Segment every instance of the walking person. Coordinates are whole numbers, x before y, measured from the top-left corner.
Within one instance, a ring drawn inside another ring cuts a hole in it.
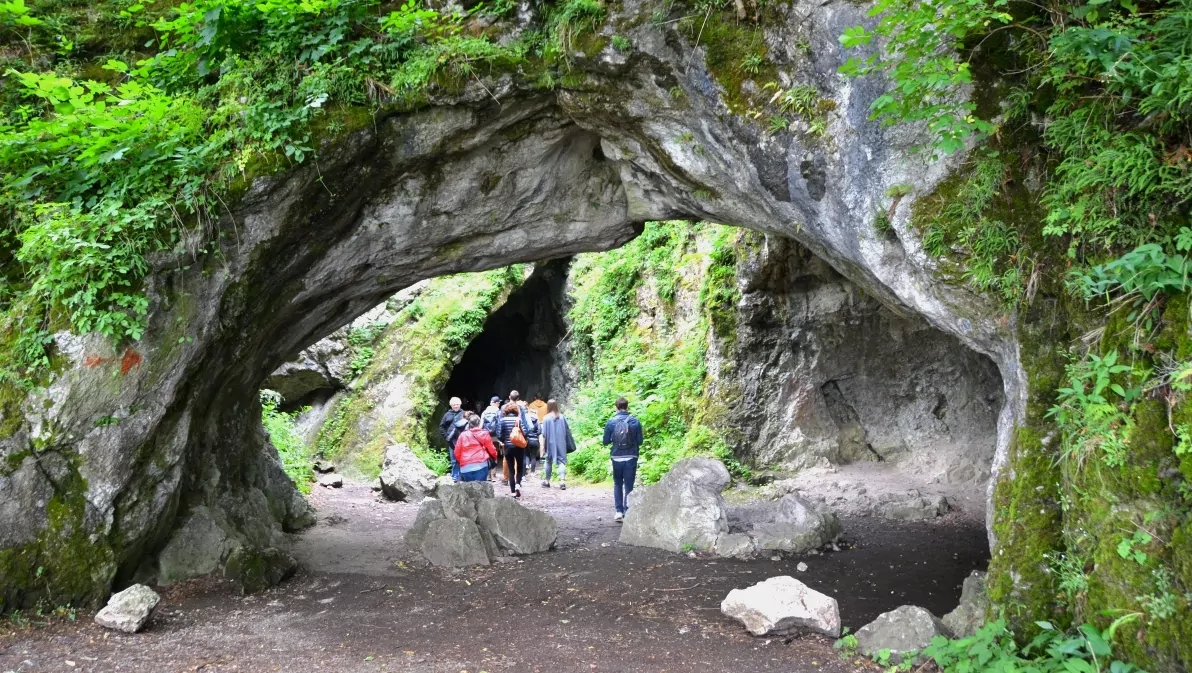
[[[628,412],[628,402],[623,396],[615,401],[615,413],[606,424],[602,441],[603,445],[612,445],[610,453],[611,457],[614,486],[614,502],[615,510],[614,521],[622,522],[628,507],[628,497],[634,486],[639,451],[643,440],[642,428],[639,420]]]
[[[566,490],[565,477],[565,468],[567,460],[567,455],[576,449],[575,441],[566,418],[560,413],[557,401],[552,399],[546,403],[547,412],[542,425],[541,439],[544,453],[545,467],[545,478],[541,485],[546,488],[551,488],[552,468],[557,472],[561,490]]]
[[[521,498],[521,484],[525,471],[525,450],[528,444],[522,424],[523,416],[522,408],[515,402],[511,401],[504,406],[501,422],[501,434],[500,439],[504,447],[505,459],[509,472],[507,479],[512,495],[516,498]]]
[[[541,452],[540,433],[540,427],[537,415],[525,401],[521,400],[518,390],[512,390],[510,394],[510,401],[518,404],[522,430],[525,434],[528,443],[523,454],[523,472],[536,473]]]
[[[487,481],[489,470],[490,460],[497,458],[497,451],[490,436],[489,432],[482,427],[482,418],[468,411],[466,417],[468,428],[462,432],[456,441],[454,456],[459,467],[460,481],[466,482],[473,481]]]
[[[502,415],[499,397],[493,396],[490,400],[490,404],[481,415],[481,427],[488,432],[496,445],[498,455],[490,467],[501,465],[505,474],[504,481],[507,482],[508,478],[507,474],[508,468],[504,466],[503,455],[504,449],[500,441]],[[490,471],[489,480],[496,480],[491,471]]]
[[[455,459],[454,445],[456,439],[466,426],[466,420],[462,408],[462,401],[457,396],[449,399],[449,409],[442,418],[439,424],[439,431],[447,446],[451,468],[451,476],[454,481],[459,482],[459,466]]]

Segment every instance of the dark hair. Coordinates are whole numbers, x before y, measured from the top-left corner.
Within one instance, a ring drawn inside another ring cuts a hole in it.
[[[560,414],[559,407],[557,401],[553,399],[547,401],[547,407],[548,413],[552,412],[556,414]]]
[[[514,402],[509,402],[503,407],[502,412],[504,416],[519,415],[520,413],[520,407]]]
[[[469,412],[466,417],[467,419],[467,424],[469,428],[476,428],[480,427],[481,423],[481,418],[473,413]]]
[[[623,397],[619,397],[615,402],[615,409],[623,411],[627,411],[629,404],[627,399]]]
[[[520,396],[518,390],[514,390],[510,392],[509,398],[510,402],[516,402],[520,400]]]
[[[535,394],[533,398],[535,400],[543,400],[543,397],[539,394]]]

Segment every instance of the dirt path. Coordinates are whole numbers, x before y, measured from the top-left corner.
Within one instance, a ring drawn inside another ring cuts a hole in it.
[[[295,578],[260,596],[240,597],[227,582],[208,577],[166,589],[151,628],[132,637],[102,630],[81,613],[77,621],[0,634],[0,671],[183,671],[212,673],[230,671],[470,673],[506,671],[561,672],[575,671],[658,672],[850,671],[859,665],[841,660],[827,638],[753,638],[718,612],[726,592],[778,574],[791,574],[838,599],[844,624],[857,628],[882,612],[909,602],[942,614],[956,605],[962,578],[989,559],[983,530],[961,520],[899,525],[873,520],[844,520],[846,538],[856,546],[839,553],[782,560],[727,561],[617,545],[608,489],[589,487],[567,490],[527,488],[523,503],[551,512],[560,524],[559,550],[495,565],[455,571],[414,567],[405,561],[399,543],[418,506],[380,501],[367,486],[349,484],[336,491],[320,489],[311,497],[321,514],[318,525],[298,538],[295,551],[304,568]],[[805,573],[795,571],[800,559],[810,566]]]

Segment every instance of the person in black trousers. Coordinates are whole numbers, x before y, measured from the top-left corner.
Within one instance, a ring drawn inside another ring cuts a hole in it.
[[[509,485],[514,498],[521,498],[521,484],[525,471],[525,447],[518,447],[511,440],[514,429],[519,426],[522,417],[521,408],[516,402],[509,402],[503,407],[502,412],[500,439],[504,446],[506,463],[509,467]],[[524,426],[521,430],[524,436],[527,430]]]

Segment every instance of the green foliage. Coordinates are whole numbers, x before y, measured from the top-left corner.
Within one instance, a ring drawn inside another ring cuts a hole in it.
[[[9,335],[0,358],[0,379],[27,384],[48,364],[49,331],[66,326],[77,332],[99,332],[116,342],[141,338],[149,306],[140,286],[151,254],[209,253],[218,248],[219,219],[248,178],[309,160],[317,147],[316,127],[341,132],[346,126],[334,115],[352,107],[375,108],[385,105],[406,109],[423,103],[430,87],[458,87],[494,68],[512,69],[524,61],[535,36],[501,45],[467,28],[469,15],[429,10],[410,0],[397,7],[374,0],[210,0],[152,5],[101,2],[82,15],[73,3],[24,4],[22,0],[0,2],[0,46],[8,72],[0,91],[0,175],[0,306],[5,312],[0,328]],[[75,47],[85,42],[90,62],[74,58]],[[477,7],[472,13],[509,11]]]
[[[487,272],[446,276],[433,279],[419,297],[402,309],[393,323],[383,328],[374,324],[348,334],[355,358],[372,351],[346,399],[340,400],[321,429],[317,443],[318,452],[350,473],[363,478],[375,478],[379,473],[385,449],[393,443],[406,443],[431,470],[444,474],[448,456],[426,429],[439,410],[439,390],[447,383],[456,359],[481,330],[488,315],[524,280],[526,270],[521,264]],[[408,413],[386,425],[373,422],[369,415],[387,390],[376,386],[399,376],[406,384],[410,407]]]
[[[614,35],[611,40],[612,45],[617,51],[624,52],[628,52],[632,50],[632,42],[626,37],[619,35]]]
[[[706,336],[712,316],[725,311],[725,322],[735,311],[735,230],[713,225],[678,222],[648,223],[641,236],[617,251],[578,257],[572,266],[575,302],[569,316],[572,324],[572,356],[581,376],[573,396],[575,408],[569,413],[579,446],[568,460],[569,472],[595,482],[610,478],[609,448],[600,445],[605,423],[613,412],[613,403],[620,395],[630,400],[630,410],[642,421],[645,439],[637,472],[643,484],[657,481],[679,459],[696,456],[714,456],[724,461],[737,476],[748,475],[748,468],[734,458],[723,431],[710,425],[707,412],[711,402],[704,397]],[[677,325],[669,307],[681,292],[693,293],[695,288],[682,286],[682,277],[696,274],[706,258],[708,266],[698,299],[703,311],[695,325]],[[641,330],[635,326],[643,301],[655,305],[652,326]],[[711,239],[713,251],[706,257],[694,251],[695,239]]]
[[[938,635],[922,654],[933,660],[943,673],[975,673],[979,671],[1014,671],[1022,673],[1127,673],[1140,670],[1136,666],[1112,658],[1111,644],[1115,632],[1122,625],[1137,618],[1137,614],[1128,614],[1118,619],[1103,631],[1086,623],[1069,634],[1061,631],[1048,622],[1038,622],[1041,633],[1023,648],[1018,645],[1003,620],[996,620],[981,627],[973,636],[953,640]]]
[[[1174,241],[1175,253],[1166,253],[1162,245],[1155,243],[1144,244],[1108,263],[1096,266],[1086,272],[1073,271],[1070,278],[1074,291],[1087,298],[1106,297],[1114,294],[1130,297],[1135,295],[1143,302],[1150,302],[1159,294],[1171,294],[1189,291],[1189,276],[1192,272],[1192,262],[1185,255],[1192,247],[1192,230],[1184,226]]]
[[[961,276],[966,283],[982,292],[996,292],[1008,304],[1016,303],[1024,291],[1023,268],[1025,257],[1013,255],[1021,248],[1020,234],[1004,215],[1015,210],[1015,204],[1007,203],[1003,186],[1009,178],[1009,170],[998,152],[986,152],[978,155],[969,167],[955,192],[947,194],[938,207],[932,208],[930,214],[917,218],[916,223],[923,235],[923,246],[928,253],[937,257],[955,256],[963,260]]]
[[[547,57],[570,63],[573,54],[581,48],[580,40],[585,34],[593,31],[606,16],[606,8],[600,0],[563,0],[554,6],[548,14],[547,23],[548,40],[545,52]]]
[[[829,99],[822,98],[814,85],[797,85],[789,89],[781,89],[776,82],[769,82],[762,89],[776,90],[769,102],[775,104],[783,113],[792,114],[806,121],[809,125],[812,135],[821,136],[826,132],[827,124],[826,114],[836,107],[834,102]]]
[[[311,463],[310,449],[299,434],[295,426],[295,419],[298,414],[284,412],[279,409],[281,398],[279,394],[270,390],[262,390],[260,395],[262,409],[262,422],[269,435],[271,442],[278,452],[285,473],[290,477],[302,493],[309,493],[315,478]]]
[[[1141,398],[1142,390],[1137,387],[1127,388],[1120,383],[1113,382],[1113,377],[1133,371],[1132,366],[1117,363],[1118,352],[1114,350],[1103,357],[1090,353],[1085,358],[1070,364],[1066,371],[1068,385],[1057,389],[1057,404],[1048,412],[1063,433],[1063,457],[1079,464],[1091,456],[1097,456],[1108,466],[1120,466],[1125,462],[1134,421],[1128,409],[1123,407]]]
[[[880,0],[869,12],[871,16],[883,16],[873,31],[860,26],[847,29],[839,40],[847,49],[868,45],[878,38],[885,40],[884,53],[879,51],[864,59],[852,57],[841,68],[841,72],[851,78],[881,71],[893,80],[894,86],[871,103],[871,118],[890,124],[905,122],[923,122],[932,133],[936,148],[945,153],[955,152],[972,136],[983,137],[993,130],[992,124],[976,116],[976,105],[972,102],[943,94],[973,82],[970,66],[942,47],[988,29],[991,24],[1008,22],[1012,19],[1004,10],[1008,0],[943,0],[922,4],[913,0]]]

